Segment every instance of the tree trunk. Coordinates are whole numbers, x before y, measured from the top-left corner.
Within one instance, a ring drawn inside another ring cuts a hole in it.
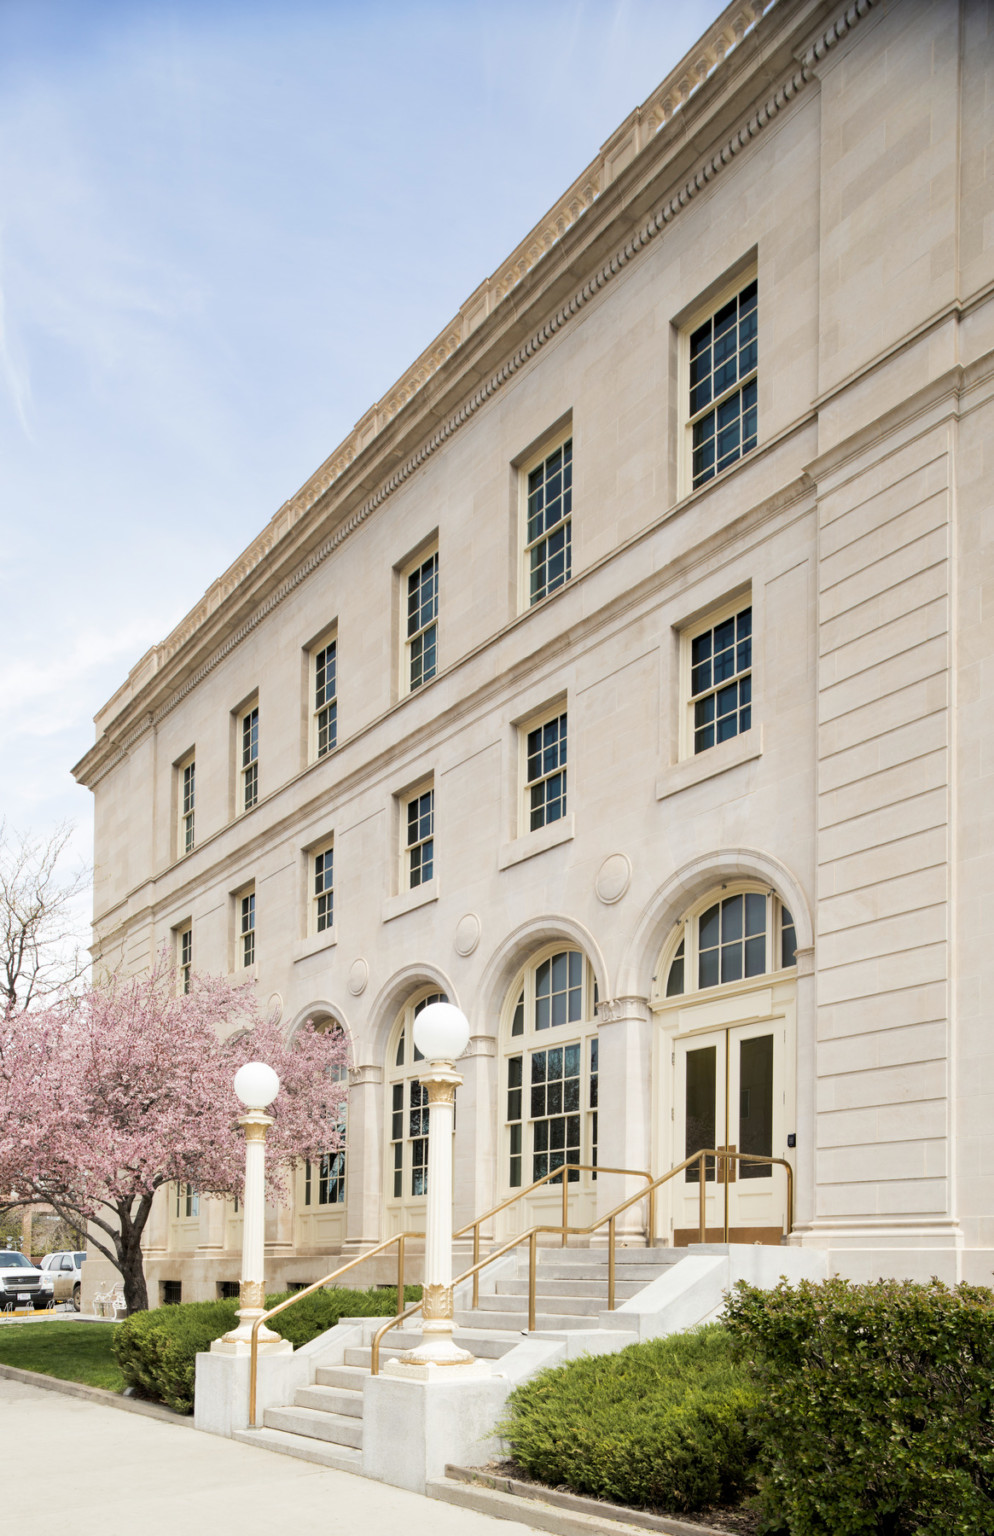
[[[140,1197],[135,1208],[121,1204],[117,1207],[120,1224],[120,1234],[116,1236],[117,1263],[123,1282],[126,1317],[149,1308],[146,1279],[144,1274],[141,1238],[151,1209],[152,1195]]]

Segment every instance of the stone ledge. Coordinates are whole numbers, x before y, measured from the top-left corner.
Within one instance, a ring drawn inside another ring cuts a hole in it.
[[[564,1492],[477,1468],[446,1465],[444,1479],[429,1482],[426,1487],[427,1496],[538,1529],[558,1533],[563,1536],[599,1536],[607,1529],[629,1530],[635,1528],[664,1533],[668,1536],[729,1536],[725,1529],[658,1515]]]
[[[129,1399],[111,1391],[57,1378],[44,1374],[0,1364],[0,1377],[75,1397],[101,1405],[153,1418],[182,1427],[193,1428],[193,1417],[179,1414],[162,1405],[135,1399]]]
[[[569,813],[564,817],[535,831],[526,833],[501,847],[498,854],[498,868],[504,870],[574,838],[574,813]]]
[[[761,726],[755,727],[694,757],[668,766],[657,779],[655,790],[656,800],[662,800],[691,786],[759,758],[763,751],[763,735]]]

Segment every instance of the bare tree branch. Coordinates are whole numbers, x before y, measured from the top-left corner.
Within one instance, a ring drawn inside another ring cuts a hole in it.
[[[57,989],[70,986],[85,974],[89,962],[74,904],[90,883],[90,870],[63,871],[73,828],[63,823],[45,839],[17,833],[0,821],[0,1007],[8,1014],[38,1003]]]

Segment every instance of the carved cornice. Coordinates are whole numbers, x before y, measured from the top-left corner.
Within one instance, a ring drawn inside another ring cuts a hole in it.
[[[815,40],[764,105],[752,114],[555,313],[454,412],[327,538],[190,674],[155,711],[147,711],[123,735],[98,742],[72,771],[82,781],[94,786],[146,732],[172,711],[252,630],[325,560],[604,289],[769,125],[815,75],[817,63],[872,9],[877,0],[854,0]],[[590,166],[540,226],[530,236],[468,304],[492,283],[495,301],[506,296],[601,192],[686,102],[770,6],[765,0],[729,6],[705,37],[609,141],[592,168],[601,167],[606,179],[598,184]],[[152,648],[129,674],[133,688],[140,689],[157,674],[307,512],[311,511],[358,455],[474,331],[479,319],[458,335],[454,321],[324,464],[162,643]],[[617,148],[626,129],[631,129],[630,154]],[[591,193],[586,204],[578,190],[581,182]]]
[[[369,1085],[377,1086],[383,1083],[383,1067],[378,1064],[367,1064],[357,1066],[349,1069],[349,1085],[354,1088]]]

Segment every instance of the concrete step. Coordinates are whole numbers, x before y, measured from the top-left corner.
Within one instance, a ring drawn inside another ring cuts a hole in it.
[[[556,1247],[538,1250],[538,1266],[542,1271],[548,1263],[563,1263],[574,1265],[590,1264],[607,1267],[609,1258],[608,1249],[604,1247],[580,1249]],[[619,1247],[615,1249],[616,1263],[637,1264],[666,1264],[678,1262],[688,1251],[684,1248],[661,1247]]]
[[[318,1384],[298,1389],[295,1393],[293,1403],[295,1407],[304,1407],[361,1419],[363,1412],[363,1398],[361,1390],[345,1389],[323,1384]]]
[[[457,1326],[454,1332],[455,1342],[479,1358],[499,1359],[519,1342],[519,1333],[494,1328],[494,1316],[485,1316],[481,1326],[470,1329],[464,1329]],[[364,1367],[367,1375],[371,1366],[371,1347],[356,1347],[345,1349],[346,1365],[353,1367]],[[413,1347],[420,1339],[415,1340],[410,1344],[397,1346],[394,1335],[387,1335],[381,1346],[380,1358],[382,1363]]]
[[[317,1409],[295,1407],[267,1408],[263,1416],[263,1428],[281,1430],[285,1433],[324,1441],[341,1446],[349,1446],[359,1450],[362,1443],[362,1424],[361,1419]]]
[[[580,1314],[586,1316],[593,1310],[592,1297],[576,1296],[557,1294],[551,1297],[542,1290],[537,1290],[538,1309],[544,1312],[554,1310],[559,1314]],[[494,1327],[503,1327],[503,1315],[520,1312],[527,1293],[527,1285],[524,1292],[516,1295],[495,1295],[481,1296],[476,1314],[494,1313]],[[601,1305],[606,1306],[606,1286],[598,1293]]]
[[[315,1371],[316,1385],[357,1391],[361,1395],[364,1382],[370,1372],[361,1366],[337,1365],[335,1366],[318,1366]]]
[[[607,1265],[599,1266],[588,1265],[576,1266],[558,1263],[542,1267],[537,1273],[537,1281],[572,1279],[598,1281],[606,1287],[608,1271]],[[642,1287],[659,1274],[667,1272],[673,1266],[669,1264],[635,1266],[618,1264],[615,1272],[617,1281],[631,1281]],[[520,1265],[512,1278],[519,1279],[528,1279],[527,1265]]]
[[[599,1326],[599,1317],[597,1313],[566,1313],[538,1311],[536,1315],[536,1328],[543,1330],[563,1330],[580,1327],[595,1328]],[[496,1314],[482,1311],[461,1311],[457,1308],[455,1316],[457,1325],[473,1329],[493,1328]],[[500,1313],[501,1326],[515,1336],[527,1332],[529,1327],[527,1311]],[[480,1352],[467,1342],[466,1347],[473,1348],[474,1353]]]
[[[595,1279],[582,1279],[566,1278],[555,1280],[541,1278],[537,1284],[537,1294],[543,1297],[560,1299],[566,1297],[594,1299],[606,1304],[607,1288],[607,1276],[605,1274]],[[529,1287],[527,1278],[496,1281],[496,1294],[500,1297],[510,1298],[527,1296]],[[653,1273],[636,1281],[616,1279],[616,1296],[625,1299],[638,1293],[650,1279],[656,1278]]]
[[[361,1474],[362,1458],[360,1450],[348,1446],[332,1444],[275,1429],[264,1428],[255,1430],[234,1431],[233,1438],[243,1443],[290,1456],[333,1469]]]

